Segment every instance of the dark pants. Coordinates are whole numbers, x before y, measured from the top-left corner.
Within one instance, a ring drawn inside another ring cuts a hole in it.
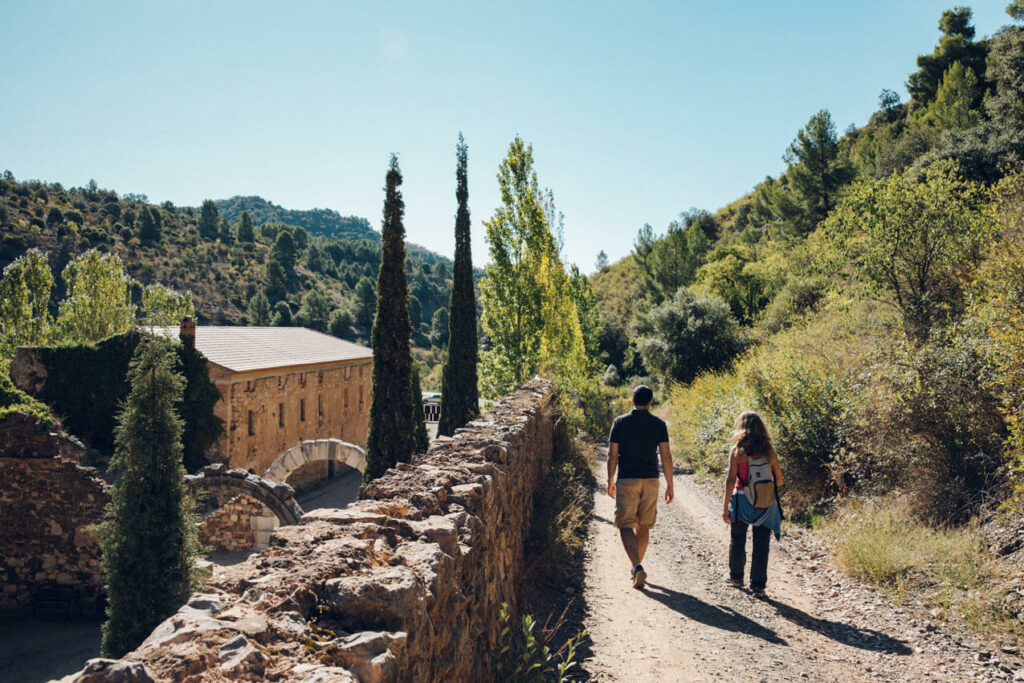
[[[750,589],[755,590],[761,590],[766,587],[767,579],[767,567],[770,545],[771,529],[761,526],[754,526],[752,530],[753,540],[752,559],[750,575]],[[748,524],[737,521],[731,524],[731,539],[729,555],[729,565],[731,578],[742,583],[746,559],[745,549]]]

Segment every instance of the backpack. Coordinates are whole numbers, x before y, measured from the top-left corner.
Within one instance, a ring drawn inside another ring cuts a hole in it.
[[[756,509],[766,509],[772,506],[776,501],[776,490],[773,471],[767,457],[748,457],[748,481],[744,482],[744,493],[749,503]]]

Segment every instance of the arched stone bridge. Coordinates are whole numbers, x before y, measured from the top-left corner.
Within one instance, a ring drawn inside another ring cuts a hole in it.
[[[276,482],[286,482],[291,474],[304,465],[319,461],[335,462],[347,465],[362,472],[365,468],[365,453],[363,449],[351,443],[333,439],[309,440],[304,441],[299,445],[287,450],[270,465],[264,473],[264,477]]]
[[[225,464],[216,464],[205,467],[196,474],[186,476],[186,483],[191,489],[206,492],[208,502],[203,507],[220,507],[230,500],[240,495],[245,495],[265,505],[277,518],[282,526],[298,523],[303,511],[294,498],[294,490],[286,484],[260,477],[243,469],[229,469]]]

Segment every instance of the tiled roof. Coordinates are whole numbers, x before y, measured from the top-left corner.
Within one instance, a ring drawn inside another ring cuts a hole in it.
[[[196,348],[212,362],[232,371],[238,372],[373,358],[370,348],[302,327],[196,326]],[[150,328],[156,333],[178,340],[179,326]]]

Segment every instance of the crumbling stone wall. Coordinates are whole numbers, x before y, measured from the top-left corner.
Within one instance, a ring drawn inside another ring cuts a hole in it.
[[[271,547],[240,564],[225,568],[172,617],[161,624],[140,647],[115,666],[127,671],[137,661],[158,681],[253,679],[304,681],[487,681],[487,653],[495,644],[497,615],[502,602],[514,603],[535,490],[552,453],[556,420],[551,384],[535,379],[451,439],[437,439],[428,453],[394,469],[361,490],[361,499],[343,510],[325,509],[306,514],[298,525],[282,527],[271,536]],[[90,665],[95,671],[112,665],[94,660]]]
[[[28,609],[55,586],[65,587],[73,595],[71,603],[60,608],[85,612],[93,611],[104,585],[98,540],[86,530],[87,526],[102,519],[103,509],[109,499],[108,487],[95,469],[78,464],[85,451],[80,443],[41,427],[36,418],[13,413],[0,423],[0,609]]]
[[[202,544],[211,546],[215,549],[236,552],[259,550],[267,547],[271,532],[279,526],[278,519],[270,509],[260,501],[241,493],[207,516],[198,526],[199,539]]]

